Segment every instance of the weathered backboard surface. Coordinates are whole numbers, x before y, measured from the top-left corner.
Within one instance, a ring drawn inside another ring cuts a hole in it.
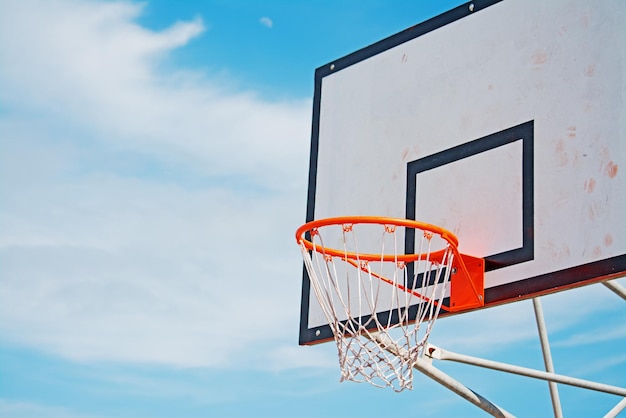
[[[626,4],[623,0],[473,1],[322,67],[316,70],[307,221],[335,216],[368,215],[415,219],[444,227],[459,236],[461,252],[486,258],[485,306],[491,306],[625,275],[626,267]],[[300,344],[311,344],[333,337],[312,293],[305,273],[303,283]]]

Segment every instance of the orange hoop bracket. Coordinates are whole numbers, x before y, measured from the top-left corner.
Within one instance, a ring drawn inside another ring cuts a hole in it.
[[[484,306],[484,259],[459,253],[455,251],[456,255],[453,264],[453,268],[457,272],[453,271],[451,275],[451,291],[450,304],[449,308],[450,312],[456,312],[479,307]]]
[[[373,224],[383,226],[387,232],[398,226],[421,231],[438,235],[446,241],[453,254],[452,271],[450,275],[450,304],[444,308],[451,312],[456,312],[484,306],[484,259],[459,253],[458,248],[458,238],[451,232],[438,226],[417,221],[405,219],[368,216],[348,216],[322,219],[307,223],[298,228],[295,235],[297,243],[304,246],[308,251],[315,251],[328,257],[337,257],[349,263],[358,268],[358,261],[393,262],[411,263],[422,259],[426,254],[365,254],[321,246],[312,242],[312,238],[319,233],[318,229],[330,226],[341,226],[346,231],[350,231],[355,224]],[[446,252],[446,248],[430,252],[429,259],[440,263]],[[383,277],[378,277],[384,281],[391,282]],[[311,239],[306,238],[307,231],[310,235]]]

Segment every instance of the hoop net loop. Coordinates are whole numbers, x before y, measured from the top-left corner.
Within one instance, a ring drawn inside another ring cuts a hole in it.
[[[458,241],[455,235],[440,227],[411,220],[375,217],[339,217],[310,222],[297,229],[296,240],[300,246],[312,289],[331,328],[337,347],[342,381],[368,382],[379,387],[390,387],[397,392],[412,388],[413,366],[422,355],[431,330],[441,311],[454,311],[482,305],[483,289],[482,260],[469,257],[478,266],[469,273],[457,249]],[[413,234],[415,251],[409,255],[404,253],[406,234]],[[456,283],[451,287],[451,275]],[[333,242],[333,248],[324,243]]]

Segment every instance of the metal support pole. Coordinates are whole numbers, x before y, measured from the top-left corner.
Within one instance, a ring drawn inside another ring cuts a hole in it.
[[[514,416],[505,410],[489,401],[477,393],[473,391],[443,372],[433,366],[428,362],[420,357],[416,363],[415,362],[414,368],[470,402],[494,417],[513,418]]]
[[[609,385],[566,376],[508,364],[450,352],[432,345],[428,343],[427,352],[430,357],[441,360],[446,360],[468,364],[492,369],[539,379],[546,380],[583,388],[617,395],[626,397],[626,388]]]
[[[604,285],[615,293],[619,296],[626,300],[626,289],[615,280],[611,280],[613,281],[605,281],[601,283]]]
[[[473,391],[443,372],[436,368],[428,361],[419,357],[414,365],[414,368],[470,402],[494,417],[503,418],[516,418],[512,414],[492,403],[477,393]],[[386,350],[395,355],[401,357],[406,357],[407,353],[406,350],[400,350],[386,335],[378,333],[373,333],[365,337],[376,341],[383,346]]]
[[[549,345],[547,329],[546,328],[541,302],[538,297],[532,299],[540,340],[544,362],[546,372],[554,373],[554,368]],[[555,418],[563,418],[560,400],[556,382],[550,381],[548,382],[554,414]]]
[[[604,418],[613,418],[617,417],[620,412],[626,408],[626,398],[623,398],[619,403],[606,414]]]

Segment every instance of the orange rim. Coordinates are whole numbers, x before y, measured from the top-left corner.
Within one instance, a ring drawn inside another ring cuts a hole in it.
[[[455,253],[457,253],[458,241],[457,237],[451,232],[438,226],[408,219],[368,216],[349,216],[345,217],[336,217],[317,220],[306,223],[296,230],[296,241],[300,244],[304,245],[308,250],[315,251],[325,255],[354,260],[391,262],[412,262],[424,257],[426,254],[406,254],[402,255],[390,254],[359,254],[317,245],[304,237],[307,232],[315,234],[317,229],[328,226],[339,225],[346,227],[358,224],[377,224],[384,227],[391,226],[398,226],[415,229],[419,229],[428,232],[441,236],[445,241],[449,243]],[[430,252],[430,259],[433,260],[443,257],[446,249]]]

